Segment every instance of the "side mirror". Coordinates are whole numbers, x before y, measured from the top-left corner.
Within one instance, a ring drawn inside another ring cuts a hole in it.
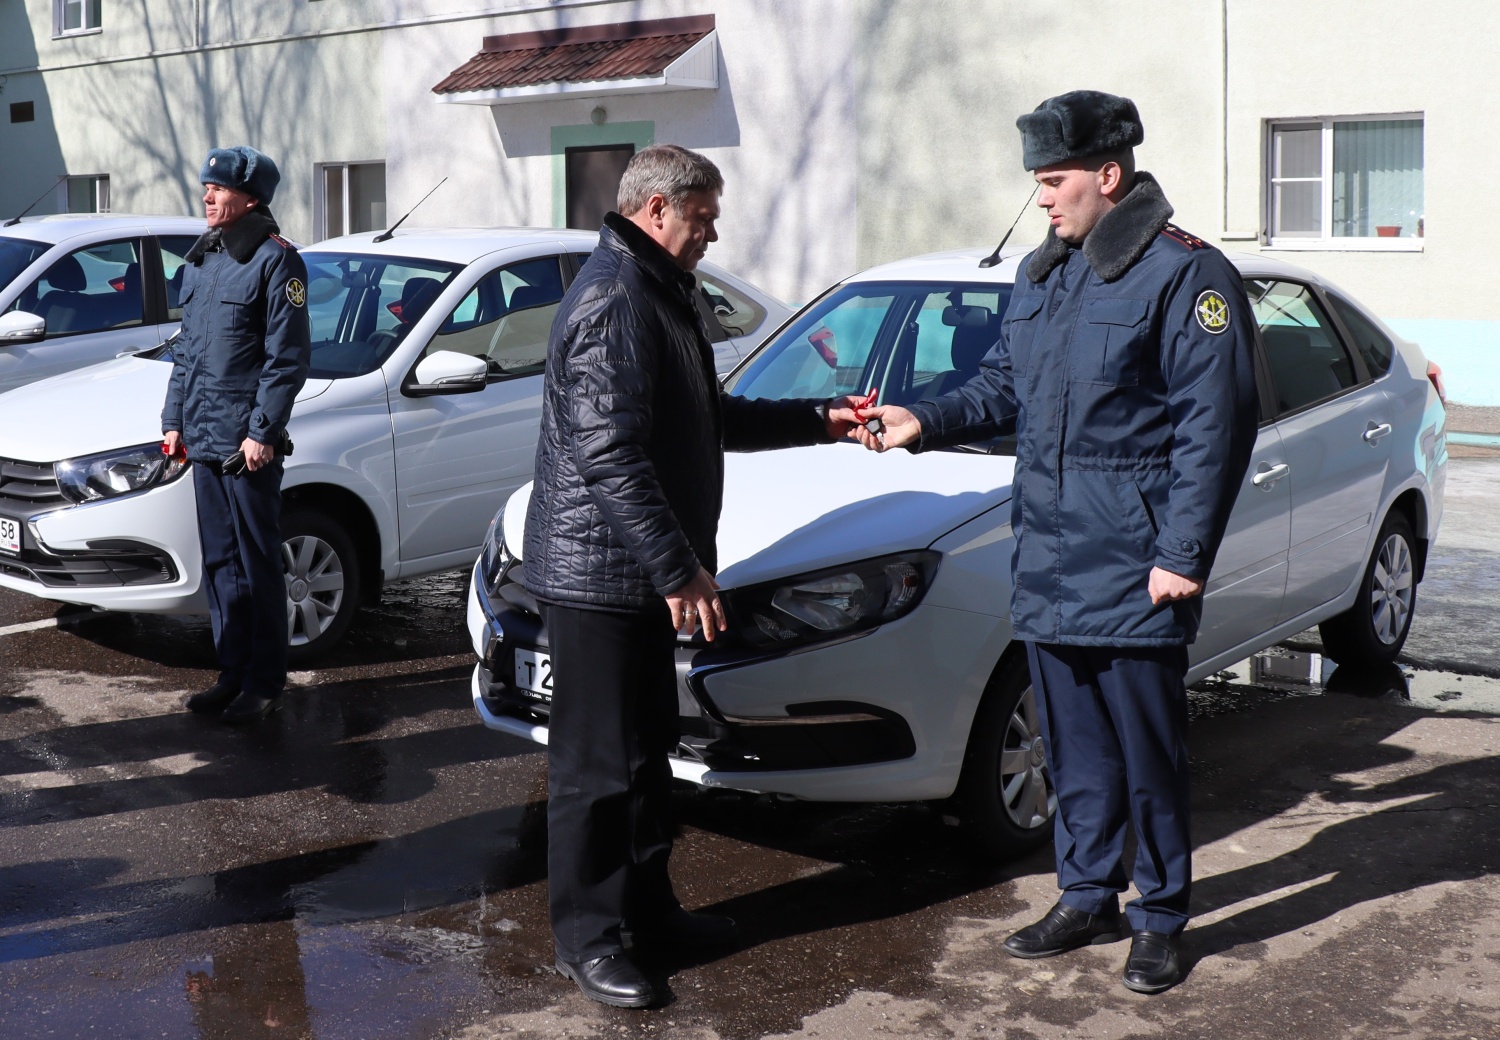
[[[46,332],[46,320],[38,315],[22,311],[11,311],[0,316],[0,346],[32,343],[44,340]]]
[[[488,362],[484,359],[452,351],[440,350],[423,359],[415,368],[412,379],[403,388],[404,395],[416,397],[477,392],[483,390],[487,384]]]

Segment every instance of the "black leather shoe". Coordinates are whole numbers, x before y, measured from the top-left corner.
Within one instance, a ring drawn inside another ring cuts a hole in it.
[[[201,714],[218,714],[227,708],[239,695],[239,689],[223,682],[219,682],[208,689],[191,695],[186,702],[186,706],[190,711]]]
[[[593,1000],[611,1006],[625,1008],[642,1008],[651,1005],[656,999],[657,994],[651,983],[624,953],[620,953],[582,962],[568,962],[559,957],[554,961],[558,971],[575,982],[583,994]]]
[[[262,720],[281,707],[281,698],[245,691],[236,696],[220,717],[225,722],[232,724],[243,724]]]
[[[1058,901],[1040,921],[1019,930],[1005,940],[1003,947],[1010,956],[1026,959],[1046,958],[1086,946],[1116,942],[1123,937],[1123,921],[1117,908],[1111,913],[1094,915],[1080,910]]]
[[[726,916],[691,912],[679,906],[662,918],[632,928],[626,933],[633,944],[645,943],[659,945],[674,944],[693,947],[710,947],[724,945],[737,939],[740,933],[736,921]]]
[[[1133,991],[1145,994],[1159,993],[1177,984],[1182,978],[1178,936],[1144,930],[1135,932],[1122,979],[1125,986]]]

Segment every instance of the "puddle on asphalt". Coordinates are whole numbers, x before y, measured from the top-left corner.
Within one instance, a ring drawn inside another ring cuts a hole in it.
[[[1417,668],[1396,664],[1361,668],[1342,665],[1319,653],[1275,647],[1208,677],[1193,686],[1191,701],[1195,718],[1246,708],[1245,697],[1274,698],[1339,694],[1405,705],[1425,711],[1500,715],[1500,679]]]

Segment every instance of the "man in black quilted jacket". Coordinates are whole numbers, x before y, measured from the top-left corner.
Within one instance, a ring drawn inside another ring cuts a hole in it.
[[[669,754],[679,739],[675,650],[678,631],[713,637],[727,628],[716,584],[716,535],[722,500],[723,450],[747,451],[831,442],[849,431],[828,417],[829,406],[848,402],[745,400],[722,393],[692,271],[713,241],[724,179],[708,158],[671,144],[638,152],[622,175],[616,212],[606,216],[597,247],[564,298],[549,337],[540,438],[526,526],[523,582],[540,601],[553,663],[553,695],[549,727],[548,876],[557,968],[593,999],[617,1007],[647,1007],[657,999],[656,989],[626,954],[622,933],[629,930],[635,944],[715,945],[735,938],[733,920],[685,911],[674,895],[667,868],[672,841]]]

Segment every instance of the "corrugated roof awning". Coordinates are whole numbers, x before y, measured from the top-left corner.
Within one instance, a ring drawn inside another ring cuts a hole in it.
[[[439,102],[492,105],[568,97],[581,98],[619,94],[718,88],[718,57],[714,15],[587,26],[485,37],[482,51],[432,88]]]

